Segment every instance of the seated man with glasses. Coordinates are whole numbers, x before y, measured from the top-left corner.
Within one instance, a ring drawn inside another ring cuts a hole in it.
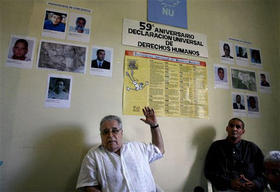
[[[133,142],[123,143],[123,132],[121,119],[118,117],[113,115],[105,116],[100,123],[100,133],[102,144],[97,148],[91,148],[83,160],[77,184],[77,189],[83,190],[89,192],[109,191],[114,192],[125,192],[132,191],[139,192],[150,191],[148,192],[156,191],[156,185],[153,178],[149,164],[154,161],[162,157],[164,150],[164,146],[159,125],[157,122],[154,110],[146,106],[143,111],[145,119],[141,118],[142,121],[151,126],[152,144],[146,144],[138,142]]]
[[[206,177],[218,191],[252,191],[256,192],[259,191],[263,191],[265,185],[264,176],[263,178],[264,165],[263,167],[264,158],[263,154],[259,147],[252,142],[241,139],[241,137],[245,131],[244,127],[244,123],[241,119],[237,118],[232,118],[229,122],[226,128],[228,135],[226,139],[215,141],[210,147],[208,153],[206,157],[204,171]]]

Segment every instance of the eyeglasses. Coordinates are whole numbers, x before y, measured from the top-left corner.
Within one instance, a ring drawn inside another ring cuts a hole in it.
[[[117,135],[120,131],[122,129],[113,128],[111,129],[105,129],[101,131],[102,136],[103,135],[107,135],[111,132],[113,133],[111,134]]]
[[[239,129],[242,127],[238,124],[235,124],[231,123],[229,125],[230,128],[234,128],[235,126],[238,130]]]

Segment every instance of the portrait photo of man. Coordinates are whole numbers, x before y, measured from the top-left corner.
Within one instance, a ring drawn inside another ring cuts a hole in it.
[[[28,52],[28,44],[27,40],[23,39],[17,39],[12,49],[13,55],[12,53],[11,59],[18,60],[27,61],[31,61],[29,60],[31,59],[26,56]]]
[[[248,58],[247,49],[244,47],[242,47],[237,45],[235,46],[236,52],[236,56],[240,58],[244,58],[247,59]]]
[[[76,20],[76,24],[75,31],[79,33],[84,33],[84,31],[86,23],[86,19],[82,17],[78,17]]]
[[[110,70],[110,66],[111,64],[110,62],[105,60],[105,56],[106,54],[104,49],[98,49],[96,52],[96,59],[92,60],[91,64],[91,68],[98,68],[103,69]]]
[[[66,79],[60,78],[50,77],[49,90],[48,97],[49,99],[53,99],[68,100],[69,96],[69,93],[70,79]]]
[[[6,66],[16,67],[23,68],[32,68],[34,52],[35,43],[36,39],[31,37],[16,36],[12,35],[9,46],[7,59],[6,62]]]
[[[67,14],[52,11],[48,11],[48,9],[46,12],[44,24],[43,28],[44,30],[48,30],[60,32],[65,32],[66,24]]]
[[[239,94],[233,94],[233,109],[245,110],[244,100],[244,96],[242,94],[242,96]]]
[[[224,68],[220,67],[217,69],[218,80],[223,81],[224,81],[225,75]]]
[[[231,52],[230,45],[228,43],[224,43],[223,46],[223,52],[222,57],[226,58],[233,59],[233,56],[231,56]]]
[[[261,63],[261,59],[260,50],[254,49],[250,49],[251,58],[251,62],[256,64],[260,64]]]
[[[248,112],[259,112],[259,110],[258,97],[256,96],[251,96],[247,95],[247,102],[248,108]]]
[[[260,78],[261,80],[260,85],[264,87],[270,87],[270,85],[266,78],[266,75],[263,73],[260,74]]]

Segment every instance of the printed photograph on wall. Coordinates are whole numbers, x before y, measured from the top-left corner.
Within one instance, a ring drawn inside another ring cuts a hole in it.
[[[259,117],[260,107],[259,103],[259,99],[257,95],[248,95],[246,96],[247,100],[248,114],[249,117]]]
[[[72,77],[70,76],[61,75],[53,74],[49,74],[48,79],[48,81],[46,93],[45,106],[48,107],[68,108],[70,107],[71,94],[72,82]]]
[[[71,40],[85,42],[89,42],[90,38],[90,32],[91,20],[91,16],[87,15],[74,13],[72,12],[69,17],[69,21],[68,26],[69,24],[67,40]]]
[[[97,46],[93,46],[92,49],[91,66],[90,70],[90,74],[95,75],[103,76],[112,77],[112,67],[113,55],[113,49],[111,48]]]
[[[66,12],[51,10],[46,10],[44,19],[43,24],[43,29],[42,36],[51,37],[56,38],[65,39],[65,34],[67,22],[67,14]]]
[[[264,67],[262,65],[261,55],[261,53],[260,49],[258,49],[250,48],[251,64],[256,67],[260,68]]]
[[[229,88],[228,73],[228,68],[224,66],[220,65],[214,65],[214,74],[215,84],[215,88]]]
[[[264,72],[263,71],[259,72],[259,81],[260,91],[264,93],[271,93],[271,85],[270,74],[268,72]]]
[[[223,41],[220,41],[219,44],[220,55],[221,61],[222,63],[233,64],[234,64],[234,60],[233,53],[234,52],[232,43]]]
[[[248,65],[248,57],[247,48],[243,46],[239,45],[235,45],[236,60],[236,64],[238,65],[242,65],[244,66]]]
[[[11,38],[9,46],[8,54],[6,62],[6,66],[12,67],[25,68],[32,68],[34,58],[34,54],[36,39],[31,37],[27,37],[19,36],[12,35]]]
[[[38,68],[55,70],[60,71],[65,71],[79,73],[85,73],[85,69],[87,53],[87,47],[85,46],[73,44],[65,44],[67,43],[48,41],[42,40],[40,44],[40,46],[38,54]]]
[[[246,107],[247,109],[246,104],[246,98],[244,94],[240,93],[232,93],[232,107],[234,115],[235,116],[246,116],[247,114]]]
[[[257,91],[256,80],[256,75],[254,71],[244,70],[233,68],[231,68],[231,75],[232,83],[232,87],[236,89],[240,89],[252,91]]]

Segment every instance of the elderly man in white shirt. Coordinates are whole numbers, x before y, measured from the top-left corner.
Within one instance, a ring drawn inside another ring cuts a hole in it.
[[[77,189],[83,190],[87,192],[102,192],[100,191],[109,192],[156,192],[156,185],[153,178],[149,164],[150,163],[162,157],[164,152],[164,146],[161,133],[154,110],[146,106],[143,111],[145,119],[141,118],[142,121],[151,126],[152,144],[146,144],[138,142],[133,142],[123,143],[123,132],[121,119],[116,116],[110,115],[103,118],[100,123],[100,131],[102,143],[97,149],[91,148],[83,160],[77,184]]]

